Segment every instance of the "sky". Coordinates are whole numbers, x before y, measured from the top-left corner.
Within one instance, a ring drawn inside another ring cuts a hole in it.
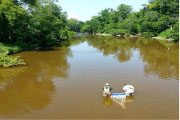
[[[62,7],[63,11],[66,11],[68,15],[68,18],[75,18],[82,21],[90,20],[92,16],[95,16],[99,14],[97,13],[106,8],[111,8],[116,9],[120,4],[124,4],[132,6],[134,12],[135,11],[139,11],[142,7],[141,5],[143,4],[147,4],[148,2],[148,0],[59,0],[58,4]]]

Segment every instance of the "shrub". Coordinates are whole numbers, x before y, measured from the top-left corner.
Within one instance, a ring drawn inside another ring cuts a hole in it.
[[[14,66],[25,65],[25,62],[21,59],[18,57],[11,56],[7,55],[10,54],[18,52],[22,50],[20,47],[16,46],[6,46],[0,43],[0,66],[5,67],[10,67]]]
[[[178,22],[174,25],[171,35],[174,40],[174,41],[178,42],[179,40],[179,19]]]
[[[9,55],[5,54],[0,53],[0,66],[7,67],[17,66],[21,65],[25,65],[25,62],[21,59],[18,58],[20,57],[7,56]]]
[[[125,30],[117,29],[112,29],[110,33],[114,36],[119,35],[125,35],[126,31]]]
[[[172,30],[170,29],[168,29],[164,31],[159,34],[158,37],[169,38],[171,37],[171,34]]]
[[[8,52],[8,54],[16,53],[22,51],[22,48],[18,46],[12,45],[14,46],[10,45],[5,45],[1,43],[0,44],[0,53],[4,52]]]
[[[145,32],[141,35],[144,37],[151,37],[155,36],[155,34],[151,32]]]

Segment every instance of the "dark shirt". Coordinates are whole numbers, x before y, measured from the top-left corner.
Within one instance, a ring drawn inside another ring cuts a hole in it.
[[[110,87],[110,91],[114,90],[112,89],[114,88]],[[104,92],[104,87],[102,89]]]

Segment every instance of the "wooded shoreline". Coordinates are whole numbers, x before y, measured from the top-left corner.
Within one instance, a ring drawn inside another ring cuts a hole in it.
[[[117,37],[142,37],[142,35],[140,34],[136,34],[138,35],[114,35]],[[170,42],[174,42],[173,39],[169,39],[161,37],[157,37],[159,36],[155,37],[151,37],[152,39],[161,40],[165,40]],[[111,34],[104,34],[98,33],[94,35],[103,36],[114,36]]]

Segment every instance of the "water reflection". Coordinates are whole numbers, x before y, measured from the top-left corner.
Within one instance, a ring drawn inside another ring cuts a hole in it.
[[[85,36],[78,39],[81,41],[86,41],[92,46],[96,48],[100,51],[102,51],[104,56],[113,55],[116,57],[119,62],[126,62],[130,61],[133,55],[133,53],[132,53],[135,49],[138,50],[140,55],[142,59],[146,64],[144,67],[144,73],[148,75],[156,75],[161,78],[165,78],[167,79],[172,78],[178,80],[179,78],[179,45],[176,43],[167,42],[163,41],[159,41],[151,39],[139,38],[125,38],[102,36]]]
[[[122,109],[126,109],[126,104],[134,101],[135,97],[133,96],[127,96],[125,100],[121,100],[113,99],[108,97],[104,97],[103,99],[103,103],[106,107],[110,107],[113,103],[113,102],[121,106]]]
[[[103,103],[106,107],[110,107],[113,103],[113,100],[111,98],[107,97],[103,97]]]
[[[67,61],[67,56],[71,55],[69,48],[59,48],[59,50],[49,51],[29,52],[25,52],[20,54],[23,59],[28,62],[28,66],[26,67],[14,68],[4,69],[0,68],[0,79],[1,77],[0,84],[0,113],[1,115],[9,117],[14,118],[21,115],[25,113],[31,113],[32,110],[36,110],[38,111],[42,109],[47,106],[51,102],[53,94],[57,91],[54,84],[52,80],[55,79],[68,77],[68,73],[69,65]]]
[[[134,43],[135,42],[126,42],[130,40],[124,38],[108,37],[97,36],[95,37],[90,37],[88,40],[89,45],[91,45],[101,51],[103,51],[103,55],[107,56],[112,54],[116,55],[114,56],[119,60],[117,61],[124,62],[129,61],[132,55],[132,51],[131,51],[134,46],[133,47]]]
[[[128,96],[127,95],[126,100],[120,101],[122,100],[117,100],[113,99],[113,101],[119,105],[124,109],[126,109],[126,104],[130,102],[133,102],[134,100],[134,96]]]
[[[172,77],[173,78],[178,80],[179,78],[179,50],[178,52],[179,47],[178,44],[175,44],[167,42],[162,42],[150,40],[143,40],[141,39],[137,41],[138,46],[140,50],[140,55],[142,56],[143,60],[143,61],[147,63],[144,68],[144,70],[145,74],[150,75],[152,74],[157,75],[161,78],[167,78],[167,79]]]
[[[25,71],[26,69],[26,67],[22,67],[18,68],[17,67],[15,68],[10,68],[12,69],[6,68],[0,68],[0,90],[5,90],[6,86],[8,86],[12,84],[13,84],[14,81],[13,80],[14,76],[15,77],[20,73]]]

